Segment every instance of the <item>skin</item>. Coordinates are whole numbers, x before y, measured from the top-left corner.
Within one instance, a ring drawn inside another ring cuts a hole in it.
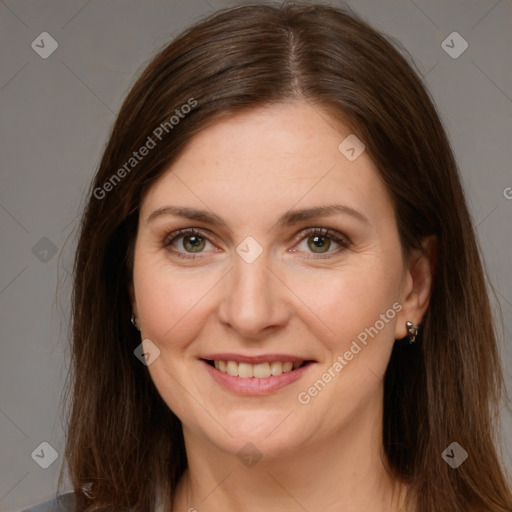
[[[150,339],[161,353],[147,368],[161,396],[182,422],[189,466],[179,484],[172,510],[224,511],[397,511],[398,493],[384,467],[381,431],[384,375],[395,339],[407,336],[405,321],[420,323],[429,304],[431,281],[431,259],[419,253],[404,263],[391,198],[366,150],[352,163],[337,148],[351,132],[324,112],[298,100],[223,118],[197,134],[174,164],[150,189],[141,206],[134,261],[132,303],[143,340]],[[213,352],[232,352],[252,355],[274,353],[292,354],[315,362],[301,379],[269,395],[244,397],[228,391],[213,380],[198,358]],[[402,308],[308,404],[300,404],[297,398],[325,373],[364,329],[374,325],[397,301]],[[296,225],[276,227],[278,217],[289,210],[333,203],[348,205],[366,216],[368,224],[344,214],[305,220]],[[194,207],[218,214],[228,227],[163,214],[148,222],[151,212],[168,205]],[[163,243],[173,231],[194,227],[205,234],[202,252],[194,253],[183,237],[172,243],[175,250],[198,258],[184,260]],[[328,238],[322,248],[316,250],[305,228],[330,228],[351,241],[347,249]],[[250,265],[235,250],[250,235],[264,250]],[[251,468],[241,462],[236,453],[250,441],[263,457]]]

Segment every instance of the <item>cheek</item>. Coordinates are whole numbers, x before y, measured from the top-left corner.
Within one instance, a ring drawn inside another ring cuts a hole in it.
[[[134,283],[136,294],[138,315],[144,337],[157,340],[160,346],[171,349],[180,345],[194,336],[194,329],[200,329],[199,317],[203,309],[202,302],[215,284],[215,280],[210,273],[196,273],[192,270],[183,271],[171,270],[169,266],[164,265],[160,262],[155,262],[149,257],[141,256],[136,262],[134,270]]]
[[[194,422],[187,393],[183,392],[193,378],[193,370],[189,365],[192,359],[186,356],[192,341],[200,336],[200,330],[207,315],[204,314],[205,297],[214,284],[207,275],[196,276],[192,273],[173,270],[152,256],[141,253],[136,256],[134,268],[134,283],[142,339],[149,339],[156,344],[160,351],[159,357],[147,368],[158,392],[169,408],[182,420]]]
[[[377,336],[373,327],[377,328],[379,339],[393,339],[397,305],[393,308],[400,296],[400,287],[401,271],[399,264],[368,255],[338,268],[325,270],[317,269],[300,269],[293,274],[288,276],[287,283],[304,304],[302,319],[311,326],[316,325],[315,333],[324,343],[331,353],[348,350],[347,346],[361,334],[360,338],[364,341],[365,333],[372,339]],[[374,337],[368,334],[369,329]]]
[[[320,415],[324,418],[322,431],[326,432],[337,429],[341,423],[348,422],[369,405],[380,403],[379,393],[394,343],[395,322],[401,307],[398,301],[400,272],[396,267],[375,262],[363,268],[347,270],[334,275],[330,273],[316,280],[316,292],[307,303],[318,318],[317,323],[324,326],[324,335],[318,338],[324,344],[325,362],[320,369],[304,383],[298,401],[311,416]]]

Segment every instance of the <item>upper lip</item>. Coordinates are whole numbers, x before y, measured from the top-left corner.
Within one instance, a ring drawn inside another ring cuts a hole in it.
[[[211,360],[232,361],[253,364],[257,364],[267,362],[273,362],[277,361],[284,362],[295,362],[312,361],[311,359],[299,357],[287,354],[264,354],[251,356],[247,355],[231,353],[217,353],[203,356],[200,359]]]

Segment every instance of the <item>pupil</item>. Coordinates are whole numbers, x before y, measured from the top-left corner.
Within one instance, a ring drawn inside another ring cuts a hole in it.
[[[204,241],[201,241],[201,237],[199,237],[195,235],[189,235],[184,238],[185,249],[187,244],[191,245],[192,249],[193,250],[198,248],[201,249],[204,244]]]
[[[326,244],[325,241],[325,237],[317,235],[314,236],[310,238],[314,239],[313,240],[313,246],[310,245],[310,248],[315,251],[315,250],[316,249],[329,248],[330,244]],[[317,252],[322,252],[320,251],[316,251]]]

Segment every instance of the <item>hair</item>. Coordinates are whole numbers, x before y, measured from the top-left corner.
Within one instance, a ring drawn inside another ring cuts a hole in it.
[[[225,116],[291,101],[303,101],[346,124],[362,141],[392,197],[403,253],[409,256],[430,235],[437,237],[437,253],[430,303],[416,344],[395,343],[384,381],[383,440],[386,466],[394,479],[406,483],[417,512],[512,511],[512,495],[498,451],[496,423],[503,384],[497,341],[482,259],[452,150],[434,104],[420,78],[396,42],[376,31],[349,9],[317,4],[286,3],[238,6],[220,10],[191,26],[160,51],[141,74],[120,109],[91,188],[81,223],[75,260],[72,305],[72,350],[69,376],[69,415],[65,455],[79,510],[155,510],[158,487],[169,510],[176,485],[187,465],[181,422],[161,398],[147,370],[133,354],[141,337],[130,323],[131,307],[129,289],[140,206],[148,189],[163,175],[197,133]],[[443,459],[440,453],[455,440],[470,453],[468,459],[454,471]],[[157,147],[136,161],[132,154],[151,140]]]

